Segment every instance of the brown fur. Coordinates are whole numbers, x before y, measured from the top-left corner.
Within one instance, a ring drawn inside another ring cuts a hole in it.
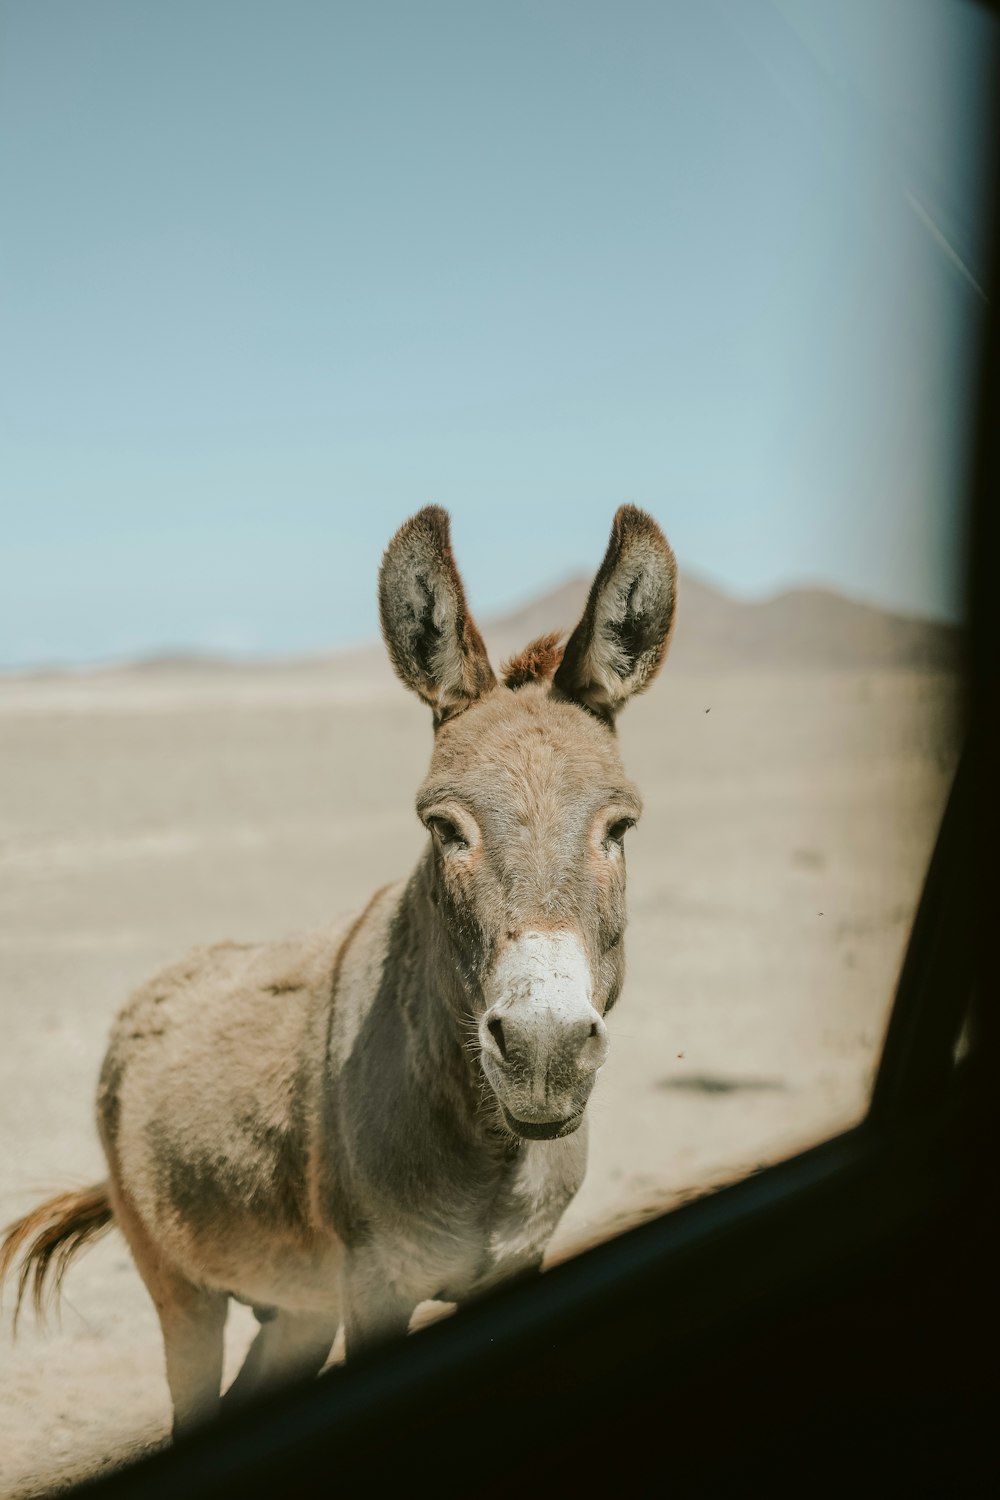
[[[542,682],[552,678],[563,657],[562,632],[552,632],[539,637],[501,665],[501,679],[508,688],[515,690],[532,682]]]

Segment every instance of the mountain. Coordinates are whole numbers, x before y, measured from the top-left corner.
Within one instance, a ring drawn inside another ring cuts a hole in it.
[[[762,602],[738,601],[683,570],[679,579],[677,621],[670,653],[671,669],[698,672],[726,670],[902,670],[955,671],[960,665],[961,634],[957,627],[921,618],[904,616],[849,599],[828,588],[791,589]],[[0,675],[9,684],[33,681],[116,682],[153,680],[208,684],[219,679],[253,676],[289,687],[293,679],[337,682],[339,691],[378,691],[392,684],[392,675],[382,643],[374,642],[310,656],[254,659],[171,649],[135,660],[82,668],[48,668]],[[541,594],[508,613],[480,622],[495,667],[540,635],[561,630],[568,635],[584,610],[590,579],[578,575]]]
[[[679,580],[677,618],[670,656],[672,670],[706,671],[740,667],[769,669],[956,670],[960,661],[960,631],[954,626],[922,618],[902,615],[850,599],[825,587],[790,589],[761,602],[738,601],[682,570]],[[590,580],[576,576],[510,613],[484,624],[483,633],[495,659],[512,654],[538,635],[556,629],[571,630],[583,611]]]

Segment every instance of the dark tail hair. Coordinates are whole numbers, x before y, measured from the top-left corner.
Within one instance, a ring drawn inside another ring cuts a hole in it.
[[[8,1227],[0,1244],[0,1289],[19,1257],[22,1261],[18,1275],[14,1320],[15,1330],[25,1296],[30,1285],[35,1314],[44,1323],[47,1297],[58,1297],[62,1282],[71,1261],[84,1246],[100,1237],[112,1226],[114,1219],[107,1183],[99,1183],[83,1189],[65,1192],[48,1200]]]

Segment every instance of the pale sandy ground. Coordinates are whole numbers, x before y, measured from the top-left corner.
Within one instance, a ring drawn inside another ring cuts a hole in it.
[[[630,843],[629,983],[612,1020],[612,1053],[593,1103],[589,1175],[558,1236],[562,1248],[642,1210],[727,1181],[854,1122],[863,1110],[909,923],[954,760],[953,690],[945,677],[904,672],[671,673],[622,717],[625,760],[646,797],[646,818]],[[423,838],[411,802],[430,750],[425,711],[384,676],[369,684],[348,666],[240,672],[166,670],[98,678],[0,683],[0,1223],[31,1207],[42,1194],[104,1175],[91,1113],[95,1080],[111,1018],[133,984],[192,944],[217,938],[252,939],[322,923],[409,867]],[[28,1495],[162,1438],[169,1418],[156,1317],[121,1240],[115,1235],[78,1261],[67,1279],[61,1327],[40,1335],[27,1318],[16,1343],[0,1328],[0,1494]],[[249,1326],[236,1318],[233,1360]]]

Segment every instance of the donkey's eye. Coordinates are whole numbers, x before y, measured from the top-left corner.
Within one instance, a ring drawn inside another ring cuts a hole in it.
[[[634,818],[625,817],[616,821],[608,828],[605,838],[605,846],[614,846],[622,848],[626,832],[636,823]]]
[[[436,815],[427,819],[427,826],[445,850],[454,850],[468,847],[467,841],[454,823],[446,817]]]

